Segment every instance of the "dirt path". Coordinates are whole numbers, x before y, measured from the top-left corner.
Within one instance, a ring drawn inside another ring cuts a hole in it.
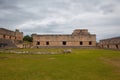
[[[103,58],[99,58],[105,62],[103,63],[106,63],[117,67],[120,68],[120,58],[113,59],[107,58],[101,57]]]

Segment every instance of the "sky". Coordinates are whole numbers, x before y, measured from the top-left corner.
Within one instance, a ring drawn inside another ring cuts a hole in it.
[[[5,28],[12,30],[18,29],[23,32],[24,32],[24,35],[30,35],[34,33],[41,34],[70,34],[76,29],[88,29],[88,31],[92,34],[96,34],[97,40],[97,41],[108,38],[120,36],[120,0],[0,0],[0,27]]]

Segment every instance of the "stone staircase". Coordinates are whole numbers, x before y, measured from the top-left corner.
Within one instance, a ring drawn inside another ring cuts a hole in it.
[[[0,48],[17,48],[17,47],[14,42],[14,41],[6,39],[4,39],[0,38]]]

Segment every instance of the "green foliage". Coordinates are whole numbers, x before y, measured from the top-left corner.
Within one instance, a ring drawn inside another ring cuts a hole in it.
[[[70,54],[44,54],[46,55],[40,54],[9,54],[2,52],[1,51],[0,58],[0,80],[120,80],[120,66],[116,66],[115,63],[116,61],[116,63],[120,61],[120,51],[107,50],[97,49],[72,49],[72,53]],[[63,50],[61,49],[13,49],[11,50],[20,51],[33,51],[37,52],[42,51],[49,51],[54,52]],[[110,60],[115,62],[110,63]],[[104,59],[108,59],[106,60]],[[109,59],[109,62],[108,60]]]
[[[32,40],[33,40],[31,36],[27,35],[25,36],[24,36],[23,40],[25,41],[32,42]]]

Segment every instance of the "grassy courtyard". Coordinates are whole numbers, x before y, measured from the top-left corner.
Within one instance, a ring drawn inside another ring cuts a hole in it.
[[[120,80],[120,51],[111,50],[95,49],[72,49],[72,50],[71,54],[17,54],[9,53],[5,51],[0,52],[0,80]],[[11,49],[14,51],[18,51],[39,52],[57,52],[59,53],[63,50],[61,49]]]

